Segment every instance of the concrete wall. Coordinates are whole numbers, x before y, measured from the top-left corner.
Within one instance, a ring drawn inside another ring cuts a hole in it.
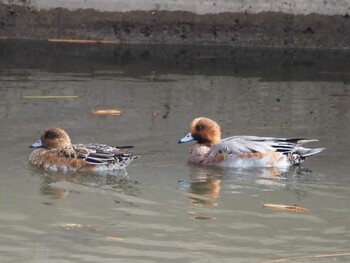
[[[83,9],[94,9],[99,11],[118,12],[126,12],[138,10],[145,11],[155,10],[158,11],[183,11],[192,12],[198,14],[216,14],[226,12],[235,13],[246,12],[250,13],[273,12],[280,12],[288,14],[309,14],[314,13],[326,15],[345,15],[350,13],[350,4],[348,0],[330,0],[326,1],[316,0],[286,0],[282,1],[270,0],[143,0],[54,0],[4,0],[3,3],[8,4],[17,4],[30,6],[38,10],[44,9],[48,10],[54,8],[67,8],[68,10]]]
[[[215,44],[237,46],[301,47],[330,48],[350,48],[350,0],[285,0],[281,1],[271,0],[171,0],[66,0],[0,0],[0,38],[57,39],[80,39],[103,40],[119,43],[149,43],[186,44]]]

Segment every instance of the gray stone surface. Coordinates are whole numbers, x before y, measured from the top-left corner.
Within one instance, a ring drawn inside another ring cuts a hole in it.
[[[328,15],[344,15],[350,12],[350,2],[347,0],[330,0],[326,1],[316,0],[252,0],[169,0],[166,1],[162,0],[98,0],[3,0],[2,2],[8,4],[15,4],[31,6],[38,10],[43,9],[48,10],[54,8],[66,8],[70,10],[80,9],[94,9],[99,11],[118,12],[161,10],[166,11],[185,11],[200,14],[216,14],[226,12],[235,13],[246,12],[250,13],[271,12],[280,12],[290,14],[309,14],[314,13]]]
[[[239,46],[281,47],[341,48],[350,48],[350,0],[332,0],[328,1],[312,0],[307,1],[299,0],[286,0],[282,1],[264,0],[241,0],[237,1],[217,0],[174,0],[170,1],[152,0],[145,1],[137,0],[78,0],[74,1],[62,0],[0,0],[0,38],[41,39],[61,39],[102,40],[117,43],[157,44],[209,44]]]

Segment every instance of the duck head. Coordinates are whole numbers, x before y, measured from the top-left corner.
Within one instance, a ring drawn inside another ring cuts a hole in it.
[[[51,149],[64,147],[72,145],[70,139],[68,135],[63,129],[57,128],[50,128],[43,133],[38,141],[29,146],[31,148],[38,148],[43,147],[47,149]]]
[[[195,118],[191,123],[189,127],[189,133],[184,137],[178,141],[179,144],[189,142],[194,140],[201,144],[205,145],[209,147],[213,147],[221,141],[221,133],[220,126],[214,121],[208,118],[202,117],[198,117],[200,118]]]

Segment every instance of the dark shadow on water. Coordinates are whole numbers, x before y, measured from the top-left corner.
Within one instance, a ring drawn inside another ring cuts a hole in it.
[[[70,193],[79,193],[85,189],[89,189],[89,191],[96,192],[102,191],[103,194],[108,194],[109,192],[116,193],[121,193],[129,195],[138,195],[139,191],[137,187],[139,183],[128,176],[126,170],[106,171],[94,172],[96,173],[88,172],[71,172],[67,173],[46,171],[41,169],[31,167],[30,170],[33,176],[40,176],[43,180],[40,187],[40,193],[43,195],[51,196],[52,198],[61,199],[66,197]]]
[[[89,45],[66,43],[54,43],[43,41],[28,41],[0,40],[0,70],[27,69],[58,73],[77,73],[80,77],[107,78],[130,77],[137,78],[141,81],[163,81],[156,76],[164,74],[198,75],[215,76],[225,76],[258,78],[262,81],[330,81],[350,82],[350,51],[344,50],[291,49],[273,48],[241,48],[225,46],[207,46],[155,45]]]
[[[315,182],[316,179],[312,176],[312,171],[302,166],[294,166],[284,169],[272,168],[252,168],[246,169],[234,168],[224,169],[212,167],[205,167],[194,164],[188,164],[190,174],[189,179],[179,180],[180,188],[183,191],[189,194],[188,197],[194,205],[205,205],[216,206],[222,188],[227,188],[233,190],[238,188],[240,192],[244,191],[244,186],[254,187],[272,190],[282,189],[291,191],[298,195],[303,195],[305,190],[300,188],[300,184],[303,185],[307,182]]]

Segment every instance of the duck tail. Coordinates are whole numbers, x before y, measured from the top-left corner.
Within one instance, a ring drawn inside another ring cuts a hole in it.
[[[296,153],[300,155],[301,157],[306,158],[312,155],[317,154],[325,150],[327,148],[318,148],[312,149],[300,147],[297,147],[296,149]]]
[[[303,162],[304,160],[310,156],[317,154],[325,150],[327,148],[315,148],[313,149],[301,147],[299,146],[294,149],[293,152],[290,153],[288,157],[291,163],[294,164],[299,164]]]

